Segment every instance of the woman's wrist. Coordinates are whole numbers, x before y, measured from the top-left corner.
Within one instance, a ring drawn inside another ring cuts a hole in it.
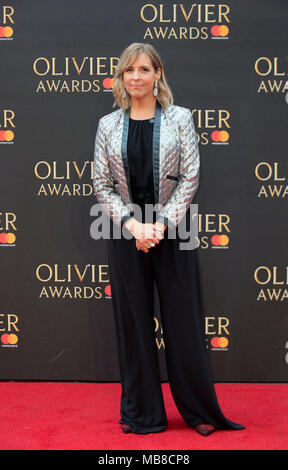
[[[156,221],[154,225],[159,229],[165,231],[167,229],[167,225],[164,224],[164,223],[157,221]]]
[[[131,217],[122,225],[134,236],[135,229],[137,224],[139,224],[139,222],[133,217]]]

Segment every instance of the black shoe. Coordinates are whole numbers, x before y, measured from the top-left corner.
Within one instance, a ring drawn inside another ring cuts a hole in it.
[[[215,427],[213,425],[209,424],[200,424],[196,426],[195,425],[195,430],[200,434],[204,436],[208,436],[209,435],[215,431]]]
[[[132,432],[129,426],[125,424],[121,424],[122,431],[125,433],[130,433]]]

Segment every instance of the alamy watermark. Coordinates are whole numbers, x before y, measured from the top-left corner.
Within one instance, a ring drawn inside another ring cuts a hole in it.
[[[178,249],[185,250],[192,250],[198,247],[198,234],[199,230],[198,215],[198,204],[191,204],[187,207],[182,204],[173,213],[173,221],[177,221],[176,225],[172,222],[167,224],[165,238],[172,239],[176,239],[177,236],[180,241]],[[109,206],[109,209],[101,204],[97,203],[91,207],[90,216],[95,217],[90,226],[90,234],[92,238],[96,240],[103,239],[119,239],[123,238],[130,240],[134,238],[133,234],[125,227],[125,222],[122,227],[121,219],[124,215],[119,216],[119,210],[118,206],[113,209],[113,206]],[[157,216],[163,207],[159,204],[145,204],[144,219],[145,221],[143,229],[145,234],[145,224],[153,224],[153,217]],[[126,207],[137,221],[142,221],[142,208],[136,203],[126,205]]]

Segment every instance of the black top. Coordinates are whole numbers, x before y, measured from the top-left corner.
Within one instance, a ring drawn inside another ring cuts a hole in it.
[[[127,153],[129,166],[131,194],[133,202],[139,205],[143,210],[145,203],[154,204],[154,190],[153,177],[152,154],[154,120],[153,118],[142,120],[135,120],[129,117],[129,128],[127,146]]]

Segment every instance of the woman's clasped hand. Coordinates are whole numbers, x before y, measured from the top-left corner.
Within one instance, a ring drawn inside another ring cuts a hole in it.
[[[138,251],[141,250],[148,254],[150,248],[151,248],[158,244],[164,237],[164,232],[167,227],[166,225],[160,222],[155,222],[154,224],[150,223],[142,223],[138,221],[130,219],[127,222],[125,226],[131,232],[135,239],[136,247]]]

